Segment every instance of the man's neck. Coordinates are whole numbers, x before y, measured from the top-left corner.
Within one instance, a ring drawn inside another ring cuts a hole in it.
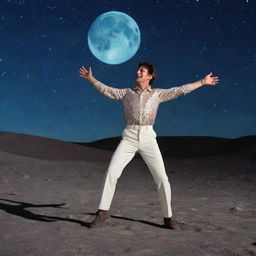
[[[150,88],[152,87],[148,84],[150,83],[137,83],[137,87],[141,90],[144,90]]]

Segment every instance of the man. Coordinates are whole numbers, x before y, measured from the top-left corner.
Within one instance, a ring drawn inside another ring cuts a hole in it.
[[[99,92],[112,99],[122,101],[124,106],[124,112],[127,125],[122,134],[122,138],[112,157],[105,175],[101,200],[95,219],[88,225],[92,228],[100,226],[104,221],[110,217],[109,210],[115,190],[117,181],[126,165],[130,162],[137,151],[140,154],[146,163],[152,175],[157,187],[164,224],[164,227],[171,229],[179,229],[177,221],[172,217],[171,200],[171,190],[168,178],[165,169],[162,157],[156,139],[156,134],[153,129],[158,107],[160,103],[168,101],[190,92],[206,84],[212,85],[216,85],[219,80],[218,77],[211,77],[212,73],[208,74],[201,80],[181,86],[168,89],[159,89],[161,88],[152,89],[151,86],[156,76],[156,70],[153,64],[144,62],[140,62],[136,75],[136,87],[132,88],[126,88],[122,89],[110,87],[98,81],[93,77],[91,67],[88,71],[83,65],[80,69],[80,77],[88,80]]]

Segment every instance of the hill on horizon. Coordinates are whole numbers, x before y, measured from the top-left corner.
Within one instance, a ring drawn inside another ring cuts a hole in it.
[[[121,137],[108,138],[91,142],[84,143],[72,142],[66,142],[59,140],[30,135],[7,132],[0,132],[0,151],[2,151],[35,158],[53,160],[73,160],[100,161],[109,158],[110,152],[108,151],[114,151],[121,139]],[[203,136],[159,136],[157,139],[160,149],[164,157],[171,158],[178,158],[201,157],[228,154],[245,154],[252,158],[256,157],[256,135],[251,135],[233,139]]]
[[[176,158],[189,157],[199,157],[216,155],[231,154],[247,154],[251,157],[256,156],[256,135],[250,136],[245,136],[238,138],[224,138],[205,136],[162,136],[156,137],[161,151],[164,157]],[[116,147],[120,141],[121,137],[117,137],[113,138],[108,138],[88,143],[78,143],[78,144],[90,147],[113,151]]]

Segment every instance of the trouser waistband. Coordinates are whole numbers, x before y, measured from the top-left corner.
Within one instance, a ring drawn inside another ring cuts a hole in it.
[[[128,128],[132,129],[136,129],[134,130],[139,129],[148,129],[149,127],[149,129],[153,128],[153,125],[134,125],[128,124],[127,123],[126,128],[130,129]]]

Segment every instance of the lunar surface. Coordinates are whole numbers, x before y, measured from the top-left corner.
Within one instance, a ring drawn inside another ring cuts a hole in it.
[[[50,256],[111,256],[115,255],[134,256],[164,256],[168,255],[183,256],[212,256],[256,256],[256,212],[255,203],[256,199],[255,144],[255,136],[234,140],[208,138],[164,137],[158,137],[160,148],[163,152],[166,169],[172,188],[172,204],[174,215],[179,223],[180,231],[164,229],[156,188],[149,171],[140,156],[136,156],[125,169],[118,183],[111,209],[111,218],[99,229],[89,229],[88,224],[93,218],[98,206],[104,173],[114,151],[92,147],[105,145],[109,148],[121,138],[108,139],[97,143],[82,145],[26,135],[0,132],[0,256]],[[172,155],[173,148],[177,148],[176,155]],[[226,149],[219,152],[220,146]],[[195,154],[184,153],[187,151]]]
[[[101,61],[108,64],[119,64],[125,62],[134,56],[138,49],[140,45],[141,37],[139,28],[136,22],[128,15],[124,13],[115,11],[111,11],[103,14],[98,17],[93,23],[90,28],[88,34],[88,42],[89,48],[95,57]]]

